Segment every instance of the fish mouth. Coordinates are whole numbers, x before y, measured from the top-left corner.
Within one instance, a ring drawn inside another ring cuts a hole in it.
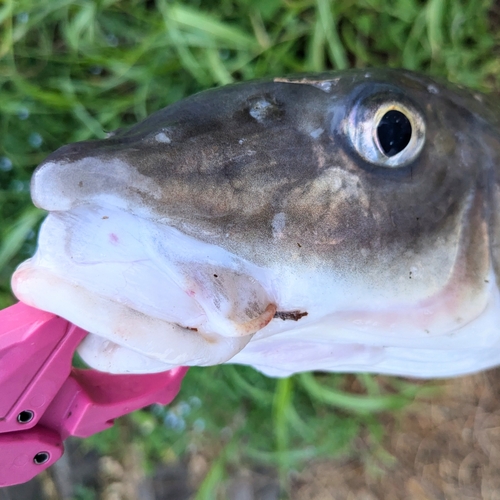
[[[265,327],[276,314],[276,302],[270,277],[264,270],[222,249],[186,235],[151,214],[142,203],[137,202],[142,190],[155,194],[145,179],[132,178],[131,169],[115,160],[106,165],[89,158],[73,163],[48,161],[41,165],[33,178],[32,195],[36,205],[50,212],[40,230],[38,250],[32,258],[20,265],[13,276],[12,285],[15,295],[29,305],[61,315],[90,333],[78,349],[80,354],[91,367],[117,373],[140,373],[162,371],[178,365],[211,365],[228,361],[245,346],[257,331]],[[125,200],[121,195],[126,188],[131,193],[131,185],[136,191]],[[113,186],[114,190],[103,189],[103,185]],[[83,180],[76,172],[86,172]]]

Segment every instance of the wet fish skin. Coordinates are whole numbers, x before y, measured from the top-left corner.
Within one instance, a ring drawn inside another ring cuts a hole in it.
[[[330,241],[350,235],[352,226],[356,226],[358,233],[347,251],[363,246],[369,248],[375,243],[413,248],[426,245],[425,236],[439,233],[459,211],[459,203],[472,188],[471,181],[481,190],[488,179],[484,163],[494,163],[497,150],[486,147],[484,135],[490,133],[491,125],[452,99],[443,102],[443,93],[433,94],[426,89],[431,84],[404,73],[399,76],[403,84],[412,83],[414,103],[426,101],[428,135],[434,139],[427,144],[418,162],[399,169],[378,168],[361,161],[350,149],[337,127],[355,97],[350,89],[365,75],[354,72],[351,77],[339,78],[335,86],[335,94],[320,92],[312,85],[277,84],[273,82],[236,85],[198,94],[158,112],[139,124],[104,141],[92,141],[64,146],[45,161],[73,161],[82,157],[117,158],[126,161],[157,188],[152,192],[132,185],[108,189],[126,198],[138,196],[144,205],[159,218],[165,217],[175,226],[198,237],[201,229],[207,241],[223,244],[264,265],[277,248],[305,260],[318,253],[322,259],[338,261],[338,254],[327,251]],[[324,199],[318,200],[312,188],[320,173],[322,163],[326,166],[340,166],[357,177],[369,199],[367,213],[358,209],[328,198],[332,192],[326,185],[319,188]],[[94,183],[81,180],[72,194],[71,204],[84,203],[97,193]],[[287,214],[287,230],[278,241],[270,238],[273,216],[283,211]],[[266,98],[270,109],[263,110],[261,122],[250,115],[251,107]],[[257,253],[248,248],[249,231],[252,240],[266,246],[268,251]],[[164,129],[170,143],[156,141],[154,137]],[[393,82],[397,74],[389,72],[385,79],[379,76],[379,80]],[[326,131],[316,140],[308,135],[319,129]],[[307,251],[297,252],[297,243],[311,246]],[[236,217],[244,231],[232,231]],[[366,88],[374,92],[374,82],[366,82]],[[384,224],[377,224],[375,216],[383,216]],[[453,170],[452,165],[460,165],[460,169]],[[465,153],[472,157],[462,159]]]
[[[63,220],[65,214],[77,214],[71,223],[65,219],[63,233],[70,239],[83,223],[85,207],[114,208],[155,226],[169,228],[190,239],[189,249],[201,241],[212,254],[205,263],[199,252],[193,257],[194,269],[170,248],[155,252],[174,267],[175,281],[185,293],[193,279],[206,297],[219,294],[231,312],[222,314],[233,326],[202,320],[194,325],[186,318],[175,323],[208,340],[191,358],[143,349],[139,336],[131,346],[126,326],[111,322],[105,331],[99,331],[99,324],[83,325],[112,343],[160,362],[155,370],[178,363],[199,364],[227,361],[251,364],[272,375],[312,369],[373,371],[419,376],[455,375],[500,363],[497,328],[500,311],[497,279],[499,268],[498,235],[498,174],[500,137],[495,108],[487,99],[406,71],[372,70],[335,73],[244,83],[204,92],[163,109],[126,131],[119,131],[104,141],[91,141],[65,146],[48,157],[33,176],[32,192],[35,203]],[[349,138],[357,118],[387,101],[406,104],[424,121],[423,148],[412,161],[397,167],[381,166],[366,160]],[[41,296],[41,288],[25,286],[43,268],[57,275],[57,266],[42,259],[49,249],[41,244],[38,258],[20,268],[12,283],[20,299],[64,315],[67,308]],[[207,344],[227,343],[228,336],[234,339],[223,354],[214,355]],[[131,294],[126,298],[127,307],[151,317]],[[295,322],[279,319],[286,310],[308,314]],[[104,359],[106,349],[94,338],[92,348]],[[213,306],[203,302],[199,315],[205,318]],[[246,283],[249,297],[236,296]],[[108,293],[107,300],[114,303],[119,301]],[[225,257],[219,256],[214,248],[223,249]],[[226,281],[218,286],[219,273]],[[99,282],[92,293],[99,296]],[[126,355],[119,366],[127,366]],[[115,274],[123,278],[127,270]]]

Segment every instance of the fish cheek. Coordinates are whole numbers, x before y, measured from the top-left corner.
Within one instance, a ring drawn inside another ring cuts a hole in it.
[[[331,251],[332,247],[340,248],[345,247],[349,240],[354,240],[359,237],[363,230],[369,211],[369,199],[362,187],[359,177],[343,168],[337,167],[325,168],[314,180],[308,182],[303,186],[298,186],[292,189],[286,200],[286,212],[287,225],[286,233],[291,242],[292,247],[298,243],[306,248],[309,254],[313,252],[327,260],[335,259],[336,253]]]

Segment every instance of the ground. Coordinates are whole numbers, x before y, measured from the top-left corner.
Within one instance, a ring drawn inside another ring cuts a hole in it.
[[[358,459],[327,461],[312,464],[299,474],[291,498],[297,500],[355,499],[360,500],[480,499],[491,500],[500,499],[500,370],[496,369],[476,375],[445,381],[443,393],[431,401],[412,405],[399,421],[388,417],[385,427],[387,435],[385,448],[394,458],[393,463],[384,467],[379,474],[374,473],[373,463],[367,465],[365,460]]]
[[[415,402],[399,416],[387,415],[382,417],[386,436],[382,447],[372,448],[362,436],[357,441],[348,458],[318,461],[290,474],[290,487],[280,495],[275,471],[261,467],[232,470],[228,481],[221,490],[221,497],[233,500],[276,500],[283,497],[292,500],[322,500],[345,499],[368,500],[475,499],[500,500],[500,368],[479,374],[441,382],[439,392],[429,400]],[[146,476],[142,469],[140,452],[131,444],[122,461],[109,457],[99,457],[94,454],[83,454],[76,441],[69,446],[68,461],[58,464],[58,468],[26,486],[0,490],[0,500],[38,498],[55,499],[72,498],[70,493],[63,493],[77,483],[95,486],[100,500],[185,500],[195,497],[197,488],[210,466],[210,450],[203,450],[186,457],[184,461],[160,467],[153,476]],[[86,495],[73,488],[74,498],[85,500],[96,497],[88,489]],[[208,498],[201,493],[195,498]]]

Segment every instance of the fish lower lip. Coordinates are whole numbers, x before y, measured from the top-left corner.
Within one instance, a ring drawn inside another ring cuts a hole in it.
[[[96,335],[128,350],[155,360],[165,369],[165,365],[209,365],[226,361],[243,348],[257,331],[270,322],[276,311],[274,301],[267,291],[266,276],[261,269],[248,264],[222,249],[187,236],[172,228],[136,216],[114,207],[91,205],[49,214],[41,229],[38,250],[34,257],[21,265],[13,276],[13,288],[17,297],[30,305],[58,314]],[[128,372],[131,354],[120,362]],[[102,366],[105,360],[90,360],[90,364]],[[103,348],[101,356],[112,355]],[[156,371],[151,365],[147,371]]]

